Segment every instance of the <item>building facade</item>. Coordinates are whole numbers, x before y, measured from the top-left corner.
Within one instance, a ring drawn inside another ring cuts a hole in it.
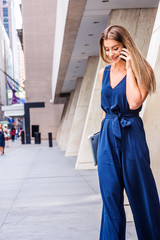
[[[31,133],[32,136],[32,129],[38,127],[41,134],[42,139],[48,139],[48,134],[50,131],[55,139],[56,137],[64,104],[53,104],[51,100],[52,98],[52,76],[53,54],[53,50],[55,33],[56,11],[56,7],[57,1],[49,0],[43,1],[39,4],[35,1],[23,0],[22,10],[23,20],[23,30],[24,48],[26,79],[25,83],[26,97],[26,103],[42,103],[46,104],[44,108],[36,108],[30,109]]]
[[[1,15],[1,21],[3,24],[7,34],[10,41],[10,46],[12,50],[13,56],[13,78],[17,81],[19,82],[19,73],[18,58],[17,39],[16,23],[15,20],[15,0],[1,0],[0,9]]]
[[[0,8],[1,16],[1,20],[3,24],[5,29],[8,36],[8,37],[12,38],[11,25],[11,0],[1,0]]]
[[[19,83],[21,82],[20,75],[19,58],[20,54],[19,54],[18,50],[21,50],[18,47],[19,40],[16,28],[15,13],[15,8],[16,4],[15,0],[4,0],[6,1],[1,0],[0,9],[0,18],[6,32],[7,36],[9,40],[9,44],[8,46],[5,50],[5,54],[6,68],[2,70],[6,73],[11,77],[7,77],[6,80],[8,84],[6,88],[7,92],[7,100],[6,104],[12,104],[13,94],[12,90],[10,89],[12,88],[17,90],[17,85],[15,82]],[[13,82],[11,79],[12,77],[14,80]],[[10,51],[8,48],[9,47]]]
[[[6,75],[3,73],[6,72],[13,74],[12,73],[13,68],[12,61],[12,51],[11,51],[9,39],[7,34],[2,23],[0,22],[0,59],[0,106],[3,106],[7,104],[8,102],[8,89]],[[0,109],[0,120],[3,121],[5,117],[4,116],[3,112]]]

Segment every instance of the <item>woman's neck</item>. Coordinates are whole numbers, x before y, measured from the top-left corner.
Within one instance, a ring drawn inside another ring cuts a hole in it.
[[[117,63],[112,63],[111,69],[114,70],[122,72],[120,71],[126,71],[126,63],[124,61],[120,61]]]

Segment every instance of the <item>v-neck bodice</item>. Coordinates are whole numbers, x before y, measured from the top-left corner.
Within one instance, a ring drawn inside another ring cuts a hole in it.
[[[129,107],[126,96],[126,76],[113,88],[111,87],[110,82],[110,73],[111,65],[110,65],[106,67],[104,71],[102,83],[101,98],[101,107],[106,113],[108,108],[109,110],[111,106],[116,105],[119,107],[119,111],[123,114],[129,114],[131,113],[137,115],[137,113],[139,113],[142,107],[142,106],[135,110],[131,110]]]
[[[120,83],[124,80],[125,80],[126,76],[126,75],[113,87],[112,88],[111,81],[111,72],[110,70],[109,79],[110,86],[112,89],[116,89],[114,88],[119,87],[117,86],[121,84]],[[111,66],[111,65],[110,64],[110,66]]]

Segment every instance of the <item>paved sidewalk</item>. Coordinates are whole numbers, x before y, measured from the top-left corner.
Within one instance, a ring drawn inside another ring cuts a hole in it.
[[[74,169],[76,158],[66,158],[60,150],[55,141],[53,148],[48,148],[48,142],[44,142],[40,145],[30,144],[32,145],[21,145],[20,140],[13,143],[9,141],[9,147],[6,147],[4,156],[0,156],[0,240],[98,240],[101,214],[101,199],[99,191],[97,172],[96,170],[91,170],[79,171]],[[127,235],[126,240],[137,240],[133,223],[127,223]]]

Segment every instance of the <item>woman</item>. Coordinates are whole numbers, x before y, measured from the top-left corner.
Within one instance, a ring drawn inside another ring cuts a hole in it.
[[[0,124],[0,155],[3,155],[4,154],[5,140],[3,129],[2,124]]]
[[[104,112],[104,118],[102,122],[97,153],[99,180],[103,203],[102,220],[101,225],[100,240],[124,240],[126,223],[125,213],[123,203],[123,192],[126,191],[132,211],[135,223],[137,234],[139,240],[160,240],[160,205],[157,191],[154,179],[150,167],[150,160],[149,153],[142,121],[139,115],[142,105],[148,94],[154,92],[156,87],[155,78],[152,68],[139,51],[127,30],[123,27],[117,25],[113,25],[104,30],[99,41],[100,49],[100,54],[103,60],[110,65],[100,71],[99,76],[100,82],[102,86],[101,97],[101,106]]]

